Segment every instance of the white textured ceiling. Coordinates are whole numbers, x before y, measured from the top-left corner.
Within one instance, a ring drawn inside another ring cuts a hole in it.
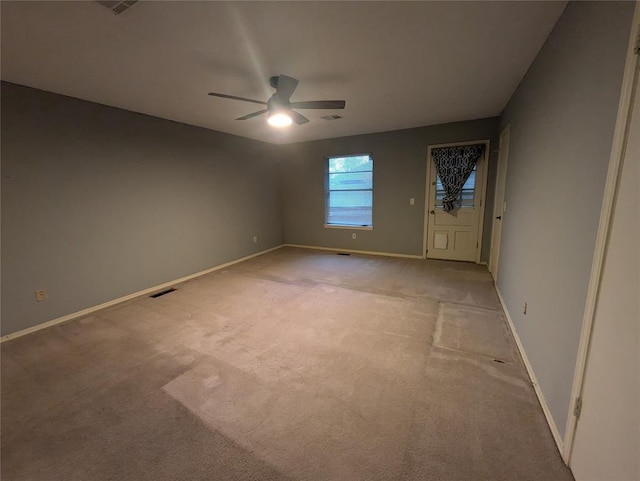
[[[118,17],[96,2],[1,2],[3,80],[146,114],[274,143],[284,143],[400,129],[499,115],[565,7],[566,2],[454,2],[187,2],[141,1]],[[240,122],[233,119],[259,109],[260,105],[206,96],[211,91],[265,100],[273,93],[267,78],[281,73],[301,80],[291,100],[344,99],[348,103],[344,111],[303,110],[311,122],[279,131],[267,125],[264,116]],[[345,118],[328,122],[320,117],[336,112]]]

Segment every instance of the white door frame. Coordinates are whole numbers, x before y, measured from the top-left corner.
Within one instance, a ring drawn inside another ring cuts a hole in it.
[[[589,283],[577,356],[570,402],[565,430],[564,448],[562,454],[564,462],[570,466],[571,456],[578,419],[574,414],[574,406],[581,397],[597,301],[602,275],[602,270],[611,227],[616,198],[625,150],[628,131],[631,123],[632,103],[638,81],[639,57],[635,50],[639,48],[637,44],[640,33],[640,2],[636,2],[636,6],[629,43],[612,146],[601,211]]]
[[[483,139],[480,140],[427,145],[427,164],[425,186],[424,222],[422,259],[427,259],[427,253],[428,226],[429,216],[429,205],[431,192],[433,187],[430,182],[431,171],[432,167],[431,152],[433,148],[452,147],[483,144],[485,145],[482,166],[482,186],[476,185],[476,193],[480,192],[479,204],[478,240],[475,264],[481,263],[482,241],[482,237],[484,225],[485,205],[487,182],[488,165],[490,157],[490,139]]]
[[[510,142],[510,123],[501,131],[499,139],[499,152],[495,188],[491,238],[490,252],[488,268],[493,277],[495,283],[497,283],[498,277],[499,256],[503,222],[505,193],[506,183],[506,174],[508,166],[508,153]],[[498,225],[498,216],[501,216],[499,228],[500,235],[497,235]],[[507,145],[503,145],[503,140],[506,136],[508,140]]]

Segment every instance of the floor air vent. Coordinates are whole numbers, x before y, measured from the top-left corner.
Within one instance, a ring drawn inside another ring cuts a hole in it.
[[[171,288],[151,295],[149,297],[153,298],[157,298],[173,292],[177,290],[175,288]]]
[[[135,4],[139,0],[94,0],[99,4],[107,8],[112,11],[116,16],[127,10]]]

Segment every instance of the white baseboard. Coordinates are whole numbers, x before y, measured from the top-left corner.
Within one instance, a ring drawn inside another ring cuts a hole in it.
[[[512,319],[510,315],[500,291],[496,284],[496,290],[510,329],[516,342],[519,351],[522,358],[540,404],[559,451],[566,464],[564,449],[564,443],[553,418],[543,393],[540,387],[533,369],[529,361]]]
[[[72,320],[135,298],[146,295],[207,274],[267,253],[281,248],[285,245],[278,245],[278,246],[243,257],[193,274],[139,291],[119,298],[66,315],[1,337],[0,343],[13,339],[56,325]]]
[[[333,248],[307,245],[291,244],[283,244],[287,247],[292,247],[326,251],[354,253],[358,254],[373,255],[391,257],[407,258],[424,259],[424,256],[393,253],[386,252],[370,251],[351,249]]]

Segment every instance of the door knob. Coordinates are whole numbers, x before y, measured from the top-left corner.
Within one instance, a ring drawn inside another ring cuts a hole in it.
[[[502,216],[498,216],[494,219],[501,220]]]
[[[435,214],[435,211],[433,210],[431,210],[430,213],[430,214],[434,215],[432,214]]]

